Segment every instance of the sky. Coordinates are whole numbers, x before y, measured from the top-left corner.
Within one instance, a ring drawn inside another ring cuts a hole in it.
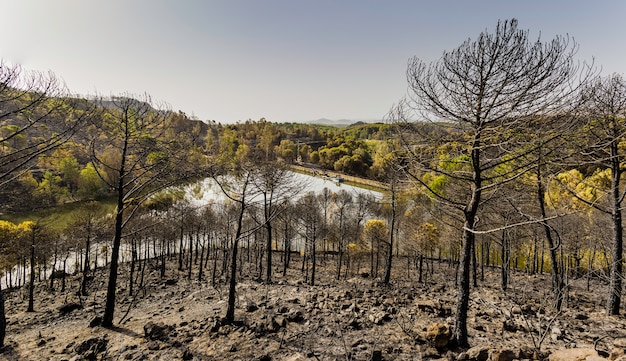
[[[64,81],[71,92],[82,95],[148,94],[158,102],[201,119],[227,123],[264,118],[273,122],[309,121],[319,119],[380,120],[407,91],[406,70],[408,60],[415,56],[427,62],[436,61],[445,50],[452,50],[469,38],[475,39],[482,31],[492,31],[499,19],[518,18],[518,28],[529,30],[532,39],[550,40],[558,35],[569,35],[579,44],[577,60],[596,63],[605,75],[613,73],[626,74],[626,0],[529,0],[521,1],[497,0],[107,0],[0,0],[0,59],[11,64],[20,64],[24,69],[53,73]]]

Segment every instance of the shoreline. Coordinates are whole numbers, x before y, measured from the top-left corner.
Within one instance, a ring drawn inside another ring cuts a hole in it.
[[[362,188],[383,192],[389,191],[389,185],[385,183],[380,182],[364,178],[347,175],[332,171],[320,168],[309,167],[295,164],[291,164],[290,168],[297,172],[313,176],[320,176],[320,173],[326,175],[331,178],[341,178],[343,183],[344,183]]]

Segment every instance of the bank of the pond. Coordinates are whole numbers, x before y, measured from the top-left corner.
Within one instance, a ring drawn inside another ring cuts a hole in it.
[[[389,190],[389,186],[388,184],[368,179],[342,174],[335,172],[317,168],[298,165],[291,165],[291,169],[295,172],[313,176],[317,176],[326,177],[330,179],[341,179],[341,182],[354,186],[366,189],[383,193]]]

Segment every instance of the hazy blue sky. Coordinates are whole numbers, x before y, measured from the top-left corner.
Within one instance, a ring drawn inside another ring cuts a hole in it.
[[[626,0],[524,0],[433,0],[429,1],[321,0],[309,1],[287,0],[170,0],[0,0],[0,57],[12,63],[18,63],[29,69],[55,72],[74,93],[112,95],[127,92],[136,94],[146,92],[156,99],[169,103],[172,109],[196,115],[201,119],[225,122],[262,118],[277,122],[311,120],[319,118],[380,119],[406,91],[405,65],[410,57],[417,56],[426,61],[436,60],[443,51],[455,48],[468,38],[475,38],[481,31],[493,29],[498,19],[518,18],[520,28],[530,30],[532,37],[550,39],[556,35],[572,35],[579,44],[578,59],[589,61],[593,56],[605,73],[626,73]]]

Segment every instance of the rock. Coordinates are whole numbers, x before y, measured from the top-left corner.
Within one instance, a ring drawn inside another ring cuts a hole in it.
[[[304,317],[301,311],[290,309],[286,317],[289,322],[294,322],[299,323],[303,321],[304,321]]]
[[[280,316],[275,316],[277,317],[274,317],[272,322],[279,326],[280,327],[285,327],[287,323],[286,319],[284,317]]]
[[[489,357],[489,348],[485,346],[475,346],[466,351],[467,355],[471,361],[486,361]]]
[[[108,344],[108,340],[105,336],[101,338],[94,338],[88,339],[83,342],[79,344],[74,348],[74,352],[81,356],[85,359],[90,360],[96,360],[99,354],[105,352],[107,348]]]
[[[451,331],[448,325],[441,323],[436,323],[429,326],[427,330],[425,335],[425,339],[430,343],[430,345],[438,349],[444,348],[449,344],[451,335]]]
[[[351,348],[355,348],[363,344],[364,342],[365,341],[361,338],[359,338],[352,342],[350,345]]]
[[[102,322],[102,317],[100,316],[95,316],[90,322],[88,326],[90,328],[97,327],[95,326],[100,326]]]
[[[280,316],[275,316],[277,317],[272,317],[267,327],[267,331],[270,332],[278,332],[281,328],[286,326],[286,320],[284,317]]]
[[[585,320],[589,319],[589,316],[587,314],[580,312],[575,314],[574,319],[579,320]]]
[[[253,302],[248,302],[246,305],[246,312],[254,312],[254,311],[258,310],[258,306]]]
[[[484,325],[475,325],[474,328],[475,330],[483,332],[487,332],[487,330]]]
[[[193,359],[193,355],[189,349],[187,348],[186,347],[183,351],[182,356],[182,360],[188,361]]]
[[[169,325],[166,325],[162,323],[156,324],[152,322],[148,322],[144,327],[144,333],[145,337],[151,340],[157,340],[164,341],[168,339],[171,331],[173,331],[174,327]]]
[[[59,308],[59,313],[60,311],[61,315],[65,315],[75,310],[81,309],[84,307],[83,306],[77,303],[69,303],[64,305]]]
[[[522,313],[522,311],[521,307],[517,306],[513,306],[511,310],[511,313],[515,315],[518,315]]]
[[[513,332],[517,332],[518,330],[518,325],[511,319],[507,319],[502,323],[502,327],[503,331]]]
[[[572,349],[564,349],[556,351],[551,354],[548,359],[550,361],[591,361],[590,357],[595,357],[592,361],[607,360],[600,357],[594,349],[590,348],[574,348]]]
[[[220,327],[221,327],[221,323],[220,319],[216,319],[218,318],[211,320],[210,319],[207,325],[207,328],[208,326],[210,332],[215,332],[219,331]]]
[[[382,361],[382,351],[380,350],[375,350],[372,352],[371,361]]]
[[[358,319],[353,319],[349,322],[348,326],[352,328],[354,330],[361,330],[362,328],[362,326]]]
[[[607,361],[609,360],[601,356],[590,355],[592,356],[588,356],[583,360],[588,361]]]
[[[551,329],[551,333],[550,336],[552,340],[553,341],[555,342],[561,339],[562,339],[562,330],[557,327],[555,327]]]
[[[534,305],[528,304],[526,304],[521,307],[521,311],[525,314],[530,315],[535,315],[536,313],[536,308]]]
[[[609,359],[612,360],[616,360],[622,357],[626,354],[624,349],[615,347],[610,353],[609,355]]]
[[[626,350],[626,338],[618,338],[613,341],[613,345],[615,348],[619,348],[625,350]]]
[[[530,346],[521,346],[519,349],[519,353],[518,358],[521,359],[530,359],[534,360],[541,359],[537,353],[537,350],[533,348]]]
[[[418,303],[417,304],[417,308],[421,311],[429,313],[437,314],[440,307],[440,305],[434,302],[435,301],[422,301]]]
[[[503,349],[501,350],[493,350],[491,354],[491,360],[494,361],[511,361],[517,359],[518,359],[519,354],[511,350]]]
[[[368,317],[369,321],[373,323],[374,324],[379,325],[383,324],[384,321],[388,321],[390,319],[390,315],[385,312],[381,311],[375,311],[371,313],[370,313]]]

